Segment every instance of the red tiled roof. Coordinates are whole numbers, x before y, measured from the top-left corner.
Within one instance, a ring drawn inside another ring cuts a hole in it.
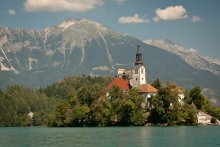
[[[106,87],[109,89],[111,89],[115,86],[119,87],[121,90],[126,90],[130,89],[131,86],[130,85],[128,81],[123,79],[124,78],[116,78]]]
[[[149,84],[143,84],[138,86],[139,92],[146,93],[157,93],[158,91],[158,90]]]

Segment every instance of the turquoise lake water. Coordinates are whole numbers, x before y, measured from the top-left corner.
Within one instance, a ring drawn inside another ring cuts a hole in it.
[[[0,146],[22,147],[37,146],[58,146],[65,147],[72,146],[83,147],[88,146],[95,147],[99,146],[110,147],[119,147],[123,146],[128,147],[146,147],[150,146],[161,147],[165,146],[170,147],[176,146],[179,147],[183,146],[186,147],[192,146],[193,147],[205,147],[220,146],[220,127],[216,126],[199,126],[195,127],[114,127],[92,128],[41,128],[35,127],[31,128],[0,128]]]

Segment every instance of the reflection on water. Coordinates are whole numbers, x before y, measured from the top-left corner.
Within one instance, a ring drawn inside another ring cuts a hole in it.
[[[109,147],[114,146],[129,146],[133,147],[140,146],[146,147],[147,146],[211,146],[220,146],[220,142],[219,138],[220,134],[220,127],[108,127],[104,128],[0,128],[0,146],[64,146],[105,146]]]

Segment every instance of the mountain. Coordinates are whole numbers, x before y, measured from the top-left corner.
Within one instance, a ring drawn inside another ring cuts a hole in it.
[[[157,47],[164,50],[176,55],[185,62],[189,65],[198,70],[204,71],[202,72],[208,71],[217,76],[217,80],[220,76],[220,61],[216,59],[210,57],[206,57],[202,56],[198,53],[196,49],[190,48],[189,49],[178,45],[171,41],[167,39],[157,40],[152,40],[148,39],[150,40],[144,40],[143,42],[147,44],[152,46]],[[216,89],[218,86],[217,82],[216,88],[209,88],[208,84],[204,85],[205,84],[202,84],[203,90],[204,95],[206,95],[213,101],[211,102],[217,103],[216,97],[217,98],[218,98],[220,93],[219,90]],[[210,83],[212,83],[214,79],[210,78],[210,80],[207,76],[207,81]]]
[[[167,39],[163,39],[165,40],[144,40],[144,43],[160,48],[165,50],[171,53],[173,53],[177,55],[188,64],[197,69],[206,70],[211,72],[216,75],[220,76],[220,62],[219,60],[208,57],[204,57],[198,54],[197,50],[191,48],[189,49],[182,47],[178,45]]]
[[[137,44],[140,43],[143,56],[143,60],[148,72],[148,81],[151,82],[155,79],[158,78],[165,82],[170,81],[186,88],[191,88],[197,85],[201,86],[206,92],[207,94],[211,94],[211,99],[220,101],[220,99],[216,95],[220,95],[219,91],[220,87],[219,65],[217,61],[196,55],[191,55],[191,53],[183,57],[187,52],[177,50],[173,48],[170,51],[163,47],[158,46],[154,44],[147,44],[133,37],[126,34],[119,33],[99,23],[86,19],[81,20],[72,18],[64,21],[58,25],[49,27],[43,30],[32,30],[5,28],[4,27],[0,28],[0,82],[0,87],[3,88],[13,84],[19,84],[30,87],[44,87],[52,83],[60,80],[69,75],[80,75],[84,74],[93,76],[98,75],[115,75],[115,70],[120,67],[131,68],[135,60]],[[202,65],[198,65],[202,62]]]

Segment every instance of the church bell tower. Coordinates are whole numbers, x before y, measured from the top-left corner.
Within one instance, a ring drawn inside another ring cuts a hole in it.
[[[137,49],[136,55],[136,59],[133,70],[132,71],[132,77],[130,81],[130,85],[131,83],[132,87],[136,87],[140,85],[148,83],[147,82],[146,77],[146,73],[144,65],[142,61],[142,54],[140,48],[140,44],[138,44]]]
[[[138,44],[136,56],[136,60],[135,64],[136,66],[139,65],[143,65],[142,59],[142,55],[140,49],[140,44]]]

